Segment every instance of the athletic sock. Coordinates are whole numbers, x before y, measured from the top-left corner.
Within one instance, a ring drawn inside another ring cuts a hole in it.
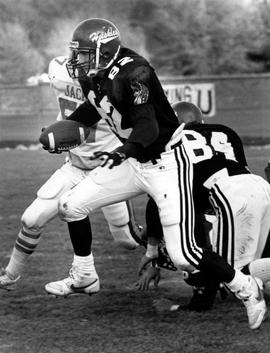
[[[73,260],[72,266],[77,268],[76,269],[77,273],[81,275],[88,275],[91,277],[98,278],[98,277],[94,264],[94,258],[92,252],[90,255],[86,256],[80,256],[74,255]]]
[[[8,264],[6,270],[10,276],[16,278],[22,274],[24,268],[29,257],[35,250],[39,242],[41,233],[37,233],[29,230],[21,229],[18,235]]]
[[[250,279],[251,277],[242,273],[240,270],[235,270],[235,275],[232,281],[228,283],[226,283],[226,285],[231,291],[235,293],[240,291],[243,292],[250,288]]]

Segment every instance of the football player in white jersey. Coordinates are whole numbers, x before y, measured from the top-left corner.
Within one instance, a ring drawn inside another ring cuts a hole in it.
[[[241,172],[235,178],[224,176],[225,188],[219,179],[215,180],[223,195],[221,204],[220,198],[210,194],[210,199],[214,202],[213,206],[217,211],[218,219],[213,219],[213,229],[211,243],[215,251],[225,257],[234,267],[261,279],[265,283],[270,281],[269,235],[270,221],[270,186],[261,178],[253,175],[254,181],[249,181],[251,175],[248,170],[243,147],[239,136],[231,129],[223,125],[211,124],[203,124],[202,113],[193,103],[179,102],[173,106],[181,122],[185,122],[186,126],[183,132],[183,141],[189,154],[194,156],[194,163],[202,161],[210,145],[216,151],[221,153],[229,160],[237,161]],[[199,311],[208,309],[212,306],[218,285],[209,283],[207,287],[204,282],[204,287],[197,288],[191,303],[185,308]],[[160,271],[149,268],[148,273],[144,273],[138,283],[138,288],[143,290],[148,289],[151,279],[158,280]],[[153,208],[154,204],[150,203],[150,217],[156,220],[154,232],[147,221],[148,236],[162,238],[161,231],[161,225],[158,231],[158,212]],[[151,244],[140,265],[140,271],[151,257],[151,253],[155,255],[154,245],[155,240],[151,239]],[[208,244],[204,237],[203,226],[200,222],[199,232],[195,232],[197,243],[202,243],[205,248]],[[244,191],[245,199],[243,195],[243,191],[236,178],[240,178],[245,186],[244,182],[253,184],[253,190],[249,191],[248,186]],[[192,273],[187,282],[192,283],[201,280],[198,272],[192,277]],[[203,203],[204,196],[196,194],[200,199],[199,212],[207,209]],[[165,305],[168,310],[169,303],[162,301],[154,303],[158,310]],[[254,209],[253,203],[257,197],[260,201]],[[245,213],[240,211],[242,204],[245,209],[250,211]],[[227,191],[237,189],[237,196]],[[196,166],[194,182],[199,180],[196,176]],[[203,139],[206,143],[202,151]],[[248,198],[251,192],[252,201]],[[245,225],[244,219],[249,220]],[[253,194],[255,188],[258,193]],[[202,169],[199,174],[203,174]]]
[[[122,145],[118,138],[112,132],[105,120],[100,120],[96,125],[92,126],[87,140],[78,147],[69,151],[63,166],[55,172],[43,186],[38,190],[36,199],[25,211],[22,216],[22,226],[17,237],[8,265],[2,272],[0,276],[0,288],[10,290],[19,278],[29,257],[34,251],[40,239],[41,234],[46,224],[58,215],[58,200],[63,193],[77,184],[87,176],[89,172],[99,165],[98,161],[90,159],[96,151],[103,149],[107,151],[113,150]],[[84,288],[78,291],[89,294],[100,291],[99,279],[95,269],[93,255],[91,249],[92,238],[89,218],[68,225],[70,232],[83,239],[81,247],[74,246],[74,256],[70,276],[66,282],[56,289],[61,291],[63,295],[73,294],[72,283],[72,278],[84,275]],[[55,91],[60,110],[56,120],[66,119],[84,100],[82,89],[77,81],[70,78],[66,68],[67,57],[61,56],[53,59],[49,65],[49,74],[51,85]],[[107,221],[114,240],[118,245],[128,249],[135,249],[142,241],[143,228],[135,222],[131,201],[112,204],[101,209]],[[87,233],[87,237],[82,236]]]

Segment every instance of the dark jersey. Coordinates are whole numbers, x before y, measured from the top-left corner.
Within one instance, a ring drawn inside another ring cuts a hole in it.
[[[158,158],[174,132],[179,126],[177,118],[167,99],[163,89],[153,69],[145,59],[133,51],[127,48],[121,48],[118,58],[110,68],[101,72],[96,76],[89,78],[80,81],[84,94],[87,99],[74,113],[70,115],[69,119],[80,121],[86,125],[90,126],[98,121],[99,119],[104,118],[110,126],[112,130],[121,140],[124,143],[123,150],[128,156],[134,157],[143,162],[154,158]]]
[[[204,144],[202,139],[198,141],[198,147],[196,150],[196,142],[194,144],[194,154],[197,156],[203,156],[205,153],[204,149],[204,145],[208,146],[215,152],[219,152],[223,154],[227,159],[234,160],[241,164],[242,166],[247,167],[247,163],[242,142],[240,137],[235,131],[228,127],[224,125],[218,124],[211,124],[194,123],[185,125],[185,131],[190,130],[195,131],[204,137]],[[191,135],[190,140],[194,140],[196,141],[196,137],[192,136]]]
[[[203,185],[208,178],[221,169],[226,168],[229,175],[234,175],[248,173],[247,164],[241,139],[233,130],[223,125],[217,124],[204,124],[196,123],[186,125],[183,134],[183,143],[190,159],[192,160],[194,168],[194,180],[193,184],[194,200],[196,210],[204,210],[210,207],[208,200],[209,192]]]

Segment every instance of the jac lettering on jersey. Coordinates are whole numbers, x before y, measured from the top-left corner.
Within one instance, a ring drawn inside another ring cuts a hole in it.
[[[84,101],[85,98],[84,97],[83,92],[81,88],[76,86],[67,84],[66,87],[65,92],[65,96],[72,98],[73,98],[80,101]]]

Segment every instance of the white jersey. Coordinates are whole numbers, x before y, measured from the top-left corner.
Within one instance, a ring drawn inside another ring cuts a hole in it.
[[[79,82],[70,78],[66,68],[67,56],[59,56],[50,61],[48,74],[56,95],[60,110],[56,120],[66,119],[84,100],[84,96]],[[109,126],[103,118],[98,123],[91,127],[90,133],[87,139],[84,143],[68,152],[71,163],[75,166],[82,169],[93,169],[101,162],[98,160],[90,160],[89,157],[93,155],[94,152],[101,151],[111,151],[120,146],[121,144],[118,138],[114,135]]]

